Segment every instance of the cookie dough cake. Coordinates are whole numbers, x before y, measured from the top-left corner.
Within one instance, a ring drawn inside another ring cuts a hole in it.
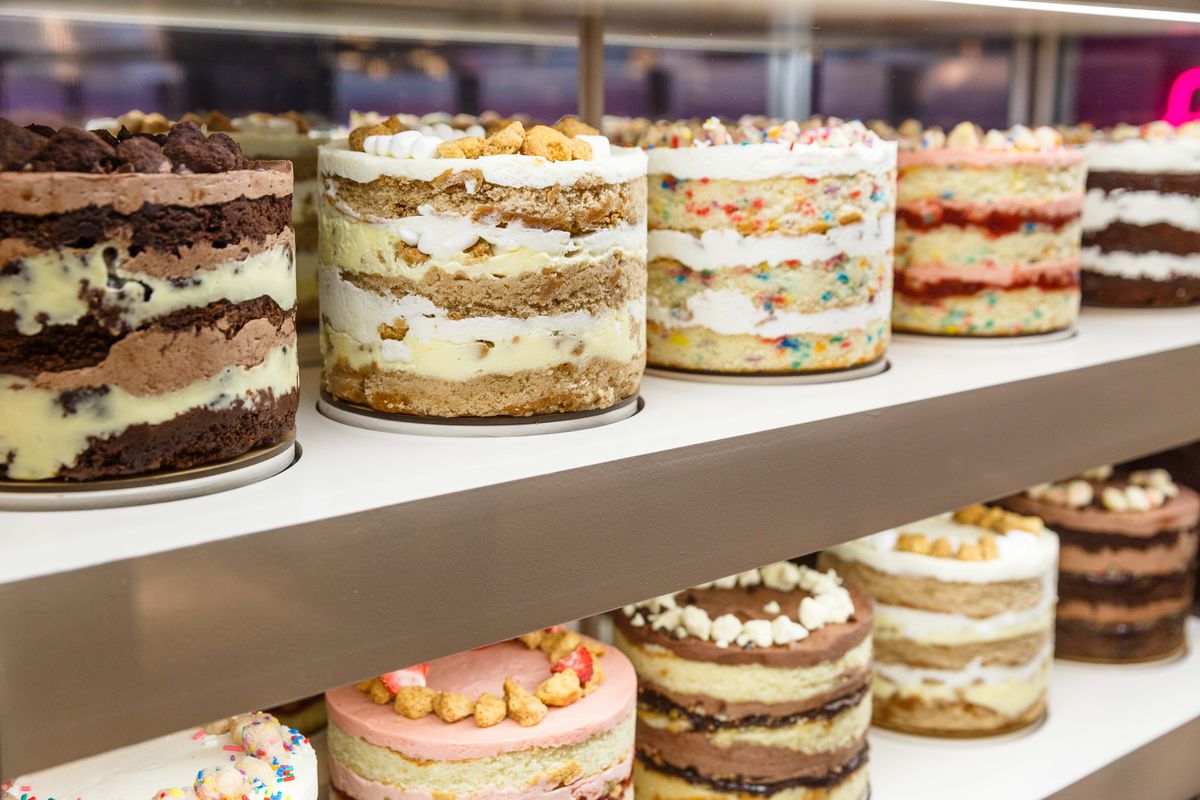
[[[209,464],[282,442],[292,435],[298,395],[294,321],[296,300],[291,219],[292,172],[287,162],[248,162],[235,142],[222,133],[206,137],[194,123],[180,123],[164,134],[114,136],[71,128],[20,127],[0,120],[0,250],[0,478],[88,480]]]
[[[328,692],[330,770],[334,797],[362,800],[433,797],[443,800],[491,798],[578,798],[582,800],[632,800],[631,780],[637,679],[628,661],[618,652],[566,630],[552,629],[507,642],[463,653]]]
[[[871,716],[870,680],[872,603],[864,593],[829,574],[783,562],[622,609],[616,616],[614,642],[628,655],[639,675],[635,793],[638,800],[666,800],[762,797],[783,800],[859,800],[867,795],[867,731]]]
[[[649,149],[649,265],[648,348],[651,365],[691,371],[745,374],[784,374],[846,369],[881,360],[889,341],[895,199],[896,148],[855,122],[821,127],[753,120],[729,129],[714,117],[701,125],[659,123],[642,133],[641,143]]]
[[[1036,518],[975,506],[834,547],[820,555],[820,563],[862,586],[875,599],[874,723],[890,728],[937,736],[981,736],[1012,730],[1037,722],[1045,712],[1053,650],[1057,538]]]
[[[230,719],[198,729],[187,730],[19,778],[0,787],[4,800],[72,798],[76,800],[258,800],[316,800],[318,795],[317,757],[312,746],[304,735],[279,723],[270,714],[254,713]]]
[[[971,123],[961,123],[946,136],[937,128],[921,131],[915,125],[902,126],[900,141],[893,326],[896,331],[959,336],[1013,336],[1047,333],[1072,328],[1080,305],[1080,221],[1085,171],[1082,152],[1064,147],[1060,134],[1049,128],[981,132]]]
[[[464,136],[448,141],[404,127],[397,119],[353,131],[347,144],[326,145],[321,152],[321,299],[324,390],[335,399],[390,413],[443,417],[523,416],[606,409],[636,395],[645,360],[645,155],[637,150],[613,149],[595,131],[568,117],[552,128],[511,123],[485,138]]]
[[[1022,513],[1039,514],[1057,531],[1061,539],[1057,633],[1057,655],[1062,658],[1110,662],[1148,661],[1177,654],[1186,646],[1185,622],[1194,591],[1200,498],[1191,488],[1176,485],[1164,469],[1149,469],[1115,475],[1105,466],[1070,481],[1042,485],[1001,501],[1004,506]]]
[[[1087,190],[1083,213],[1082,281],[1084,299],[1088,304],[1110,306],[1170,307],[1200,303],[1200,121],[1175,129],[1163,121],[1138,127],[1123,125],[1107,131],[1086,145],[1088,169]]]

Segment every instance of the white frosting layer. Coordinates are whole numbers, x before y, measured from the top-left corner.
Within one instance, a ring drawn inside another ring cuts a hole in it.
[[[605,158],[552,162],[538,156],[512,155],[486,156],[476,159],[417,158],[401,159],[351,151],[345,141],[322,146],[319,155],[319,170],[322,175],[333,175],[360,183],[368,183],[385,176],[424,181],[431,181],[446,172],[478,171],[486,182],[497,185],[524,188],[541,188],[571,185],[584,178],[598,179],[606,184],[616,184],[638,179],[646,175],[647,157],[642,151],[632,148],[613,148],[611,155]]]
[[[282,346],[271,351],[263,362],[251,367],[228,367],[212,377],[164,394],[141,396],[131,394],[118,386],[109,386],[107,392],[77,401],[74,413],[64,413],[59,392],[36,388],[29,380],[0,373],[0,395],[5,399],[0,405],[0,462],[10,458],[9,477],[20,481],[50,478],[63,466],[72,465],[79,454],[85,450],[91,437],[108,438],[135,424],[160,424],[192,408],[206,408],[219,411],[235,407],[254,393],[272,391],[276,398],[295,390],[298,384],[298,367],[295,347]]]
[[[81,295],[85,289],[102,291],[102,306],[117,310],[119,318],[132,328],[150,319],[187,307],[202,307],[221,298],[237,304],[264,295],[270,296],[283,309],[291,308],[296,302],[296,280],[291,245],[281,245],[261,252],[241,261],[230,261],[208,270],[199,271],[187,281],[176,281],[127,271],[120,268],[121,249],[102,243],[86,250],[55,250],[23,258],[24,268],[12,275],[0,275],[0,310],[16,311],[18,333],[35,336],[46,325],[71,325],[89,313],[88,303]],[[117,252],[110,277],[106,251]]]
[[[843,254],[851,257],[890,254],[894,241],[894,223],[890,214],[885,221],[874,219],[835,227],[826,232],[795,236],[776,234],[760,236],[743,236],[733,229],[707,230],[698,237],[690,233],[672,230],[651,230],[648,235],[648,258],[671,258],[694,270],[713,270],[722,268],[766,264],[773,265],[788,261],[812,262],[828,260]]]
[[[234,753],[225,749],[231,743],[228,735],[205,735],[201,730],[189,730],[161,737],[47,770],[18,777],[12,787],[16,797],[26,794],[46,800],[151,800],[157,791],[171,787],[190,786],[200,770],[220,765],[232,766],[231,756],[242,757],[241,751]],[[277,791],[282,792],[280,800],[316,800],[318,792],[317,759],[311,744],[303,742],[291,756],[294,778],[289,781],[279,781],[251,794],[247,800],[269,800]]]
[[[1082,213],[1082,227],[1085,232],[1101,230],[1116,222],[1145,226],[1163,223],[1187,230],[1200,232],[1200,197],[1147,191],[1134,191],[1118,190],[1107,193],[1100,189],[1090,189],[1085,196]]]
[[[1088,169],[1093,172],[1112,171],[1147,173],[1183,173],[1200,172],[1200,139],[1181,137],[1166,139],[1131,139],[1119,142],[1090,142],[1085,148]]]
[[[928,683],[939,684],[947,688],[958,689],[969,687],[976,684],[996,685],[1001,684],[1034,682],[1052,656],[1053,646],[1049,644],[1031,660],[1018,666],[984,666],[980,658],[975,659],[962,669],[956,670],[912,667],[906,664],[875,661],[874,670],[876,674],[901,687],[919,687]]]
[[[678,328],[698,325],[723,335],[748,334],[770,339],[797,334],[834,334],[866,328],[871,323],[889,319],[891,311],[891,291],[890,284],[869,303],[808,313],[769,311],[756,304],[750,297],[734,289],[704,290],[689,297],[684,314],[677,315],[652,297],[647,310],[647,319],[667,328]]]
[[[670,175],[680,179],[698,179],[702,178],[750,181],[774,178],[810,177],[817,178],[836,175],[850,175],[858,173],[884,174],[896,168],[897,146],[894,142],[873,141],[870,145],[861,143],[843,147],[833,147],[811,144],[789,143],[735,144],[708,146],[699,145],[679,148],[660,147],[649,150],[649,173],[653,175]]]
[[[977,527],[955,523],[951,514],[947,513],[830,548],[830,552],[845,560],[858,562],[882,572],[913,577],[930,578],[946,582],[984,583],[1041,578],[1057,570],[1058,537],[1048,529],[1038,534],[1017,530],[995,535],[999,557],[985,561],[964,561],[948,558],[940,558],[894,549],[900,532],[922,533],[932,541],[942,537],[957,541],[975,541],[989,532]]]
[[[1138,253],[1117,251],[1113,252],[1104,252],[1098,247],[1082,247],[1081,254],[1081,266],[1086,271],[1128,278],[1146,278],[1154,280],[1166,280],[1174,276],[1200,277],[1200,253],[1181,255],[1160,252]]]

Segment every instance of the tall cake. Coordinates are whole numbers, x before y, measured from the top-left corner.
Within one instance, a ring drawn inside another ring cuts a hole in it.
[[[889,341],[895,199],[896,149],[859,124],[834,122],[827,127],[750,120],[730,129],[714,118],[702,124],[660,123],[642,131],[640,141],[649,151],[649,261],[648,354],[651,365],[690,371],[747,374],[790,374],[845,369],[881,360]]]
[[[607,140],[576,120],[565,118],[554,128],[511,123],[483,139],[458,130],[450,141],[411,129],[394,119],[352,131],[348,144],[323,146],[319,162],[323,193],[320,220],[323,386],[333,398],[384,412],[435,417],[523,416],[606,409],[636,395],[645,360],[645,154],[633,149],[610,149]]]
[[[1088,661],[1120,662],[1147,661],[1178,654],[1186,645],[1186,620],[1195,584],[1200,498],[1191,488],[1176,485],[1165,470],[1154,469],[1115,474],[1107,466],[1068,481],[1041,485],[1001,501],[1003,506],[1022,513],[1039,514],[1058,532],[1062,542],[1059,581],[1060,601],[1057,618],[1057,656]]]
[[[312,746],[304,735],[283,725],[268,714],[256,713],[223,720],[200,729],[191,729],[21,777],[0,786],[0,796],[8,800],[235,800],[318,800],[317,758]]]
[[[1075,323],[1080,303],[1080,220],[1085,172],[1082,152],[1064,147],[1060,134],[1049,128],[982,132],[970,123],[961,123],[947,135],[935,128],[923,131],[915,125],[901,126],[900,141],[893,326],[896,331],[958,336],[1014,336],[1067,330]]]
[[[867,796],[867,732],[871,716],[870,678],[872,605],[867,596],[835,575],[784,562],[734,575],[696,588],[626,607],[616,614],[614,641],[629,656],[639,676],[635,793],[638,800],[679,800],[683,798],[775,798],[779,800],[860,800]]]
[[[580,800],[632,800],[631,778],[636,680],[632,667],[621,654],[570,631],[556,628],[395,672],[328,692],[330,773],[334,797],[355,800],[384,800],[388,798],[576,798]]]
[[[1083,214],[1083,292],[1085,302],[1093,305],[1160,307],[1200,304],[1200,122],[1192,122],[1176,130],[1163,121],[1139,127],[1119,125],[1086,144],[1088,170],[1087,191]]]
[[[0,478],[85,480],[216,463],[286,439],[292,434],[298,397],[294,318],[296,298],[291,221],[292,168],[286,162],[248,162],[235,142],[222,133],[206,137],[194,123],[180,123],[164,134],[114,136],[71,128],[19,127],[0,120],[0,227]]]
[[[975,506],[834,547],[820,555],[820,565],[833,568],[865,589],[875,600],[874,723],[914,733],[942,736],[980,736],[1016,729],[1037,721],[1045,712],[1053,650],[1057,538],[1036,518]]]

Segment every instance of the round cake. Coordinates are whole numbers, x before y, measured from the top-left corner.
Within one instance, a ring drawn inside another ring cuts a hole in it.
[[[197,729],[183,731],[18,778],[0,787],[5,800],[173,800],[318,800],[317,757],[307,738],[293,729],[284,726],[268,714],[258,713],[240,716]]]
[[[1082,152],[1063,147],[1061,136],[1050,128],[982,132],[970,123],[961,123],[947,137],[937,128],[921,131],[918,125],[901,126],[900,139],[893,328],[898,331],[956,336],[1012,336],[1053,332],[1073,327],[1080,304],[1080,219],[1085,171]]]
[[[633,149],[609,149],[609,141],[575,119],[565,118],[554,128],[510,122],[483,139],[447,126],[430,134],[408,129],[394,117],[386,122],[353,130],[348,143],[322,146],[319,165],[324,200],[320,208],[323,387],[332,398],[382,412],[433,417],[525,416],[606,409],[636,395],[645,361],[645,154]]]
[[[1059,533],[1061,540],[1056,650],[1058,657],[1100,662],[1138,662],[1168,657],[1181,652],[1186,645],[1186,620],[1195,585],[1200,498],[1191,488],[1176,485],[1165,470],[1154,469],[1115,474],[1105,466],[1070,481],[1042,485],[1001,501],[1002,506],[1021,513],[1038,514]]]
[[[235,142],[222,133],[207,137],[193,122],[180,123],[164,134],[119,135],[69,128],[19,127],[0,119],[0,250],[0,478],[89,480],[220,462],[290,438],[298,402],[290,165],[285,162],[248,162]]]
[[[336,795],[355,800],[385,800],[389,798],[489,799],[572,798],[579,800],[632,800],[631,779],[637,677],[623,655],[568,630],[550,629],[507,642],[458,654],[327,693],[330,778]]]
[[[868,792],[866,736],[871,716],[870,678],[872,604],[865,594],[833,575],[783,562],[622,609],[615,617],[615,642],[629,657],[638,673],[638,718],[635,793],[638,800],[666,800],[762,797],[783,800],[861,800]]]
[[[746,121],[730,130],[715,117],[702,124],[660,123],[641,133],[641,143],[649,150],[648,204],[649,250],[648,356],[650,365],[691,371],[742,374],[792,374],[844,369],[876,362],[885,354],[890,332],[896,149],[857,123],[830,122],[828,128]]]
[[[1082,279],[1084,300],[1089,304],[1107,306],[1169,307],[1200,303],[1200,122],[1192,122],[1176,130],[1163,121],[1139,127],[1121,125],[1100,134],[1086,145],[1088,172],[1083,217]]]
[[[875,600],[874,723],[913,733],[941,736],[975,736],[995,734],[1029,725],[1044,716],[1053,650],[1057,538],[1036,518],[975,506],[834,547],[821,554],[820,563],[862,586]]]

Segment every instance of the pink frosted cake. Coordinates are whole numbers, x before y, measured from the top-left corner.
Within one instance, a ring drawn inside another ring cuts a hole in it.
[[[1080,223],[1085,171],[1082,152],[1064,148],[1060,134],[1049,128],[982,132],[970,123],[959,124],[946,136],[938,129],[902,128],[900,140],[893,327],[897,331],[960,336],[1007,336],[1046,333],[1070,328],[1077,317],[1080,300]]]
[[[471,798],[493,800],[632,800],[631,777],[635,721],[636,677],[630,662],[620,653],[566,630],[554,630],[455,655],[328,693],[330,774],[335,796],[357,800],[448,800]]]

